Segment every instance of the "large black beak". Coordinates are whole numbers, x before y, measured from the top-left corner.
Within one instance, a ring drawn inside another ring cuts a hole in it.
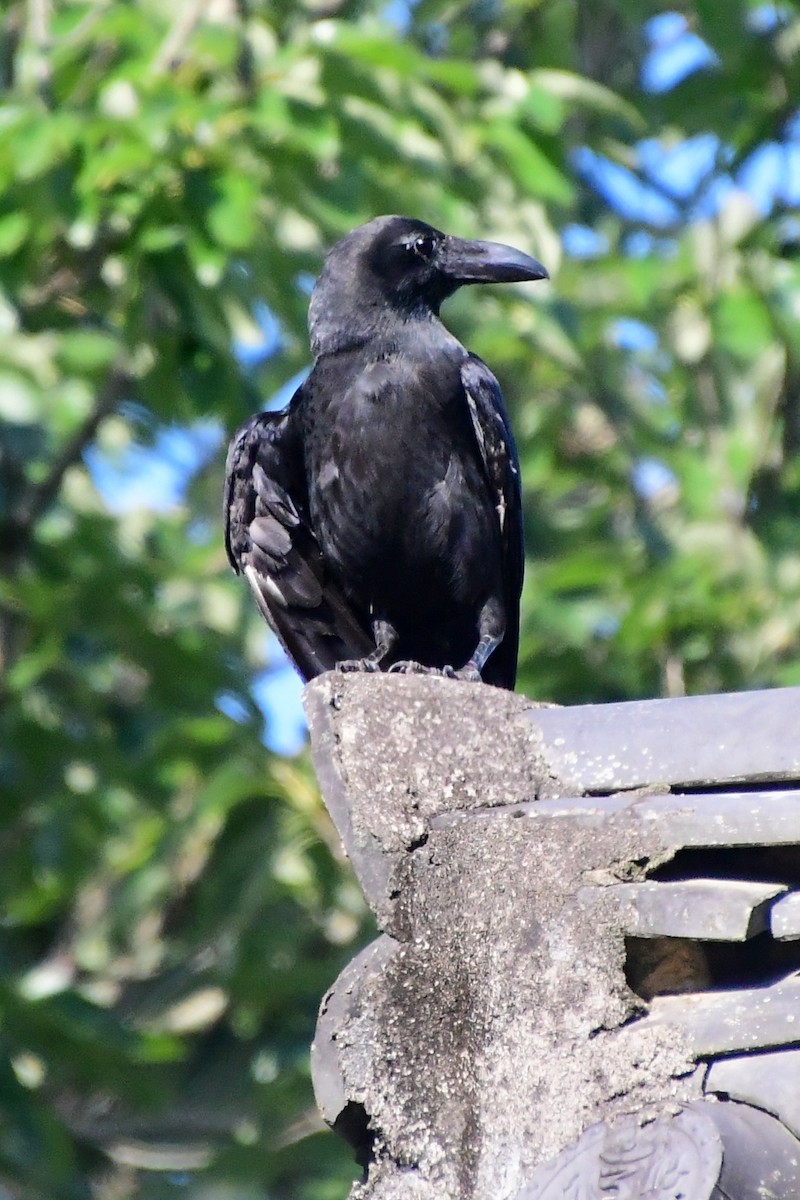
[[[545,279],[549,278],[547,270],[541,263],[519,250],[500,243],[466,240],[448,236],[439,250],[438,263],[440,270],[456,284],[481,283],[503,283]]]

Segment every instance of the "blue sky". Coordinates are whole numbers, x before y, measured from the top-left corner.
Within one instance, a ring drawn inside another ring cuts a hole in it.
[[[759,211],[767,214],[777,199],[788,205],[800,205],[800,116],[796,119],[786,144],[765,143],[739,169],[735,179],[724,172],[730,154],[711,131],[668,146],[653,138],[637,144],[638,174],[585,148],[576,152],[574,165],[578,174],[624,216],[665,232],[683,217],[683,206],[693,196],[689,217],[697,219],[711,215],[734,188],[747,191]],[[220,424],[208,419],[189,428],[169,427],[158,430],[151,444],[133,444],[112,456],[94,448],[85,457],[94,481],[110,510],[118,512],[144,507],[159,512],[182,503],[191,477],[212,459],[218,460],[221,480],[224,436]],[[642,83],[652,93],[665,92],[694,71],[715,69],[716,56],[679,13],[667,11],[652,18],[643,28],[648,48],[643,65]],[[304,742],[305,724],[300,699],[302,685],[273,638],[265,632],[267,669],[258,679],[253,692],[265,716],[266,743],[281,753],[294,754]],[[246,341],[235,345],[243,370],[251,369],[281,350],[280,328],[265,304],[255,310],[256,330]],[[657,350],[656,334],[644,324],[620,316],[609,335],[622,348],[646,354]],[[565,251],[576,258],[599,258],[609,249],[603,236],[583,226],[573,225],[562,231]],[[631,484],[646,495],[670,483],[669,472],[657,460],[647,459],[635,465]],[[781,5],[766,3],[753,10],[751,18],[754,27],[766,32],[781,20]],[[302,372],[265,402],[265,408],[283,407],[306,372]],[[628,253],[645,255],[654,251],[654,235],[642,232],[629,239]],[[385,15],[402,29],[407,22],[408,0],[391,0]],[[227,712],[224,697],[219,704]]]

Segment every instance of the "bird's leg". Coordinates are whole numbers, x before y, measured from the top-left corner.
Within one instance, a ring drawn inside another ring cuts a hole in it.
[[[382,661],[392,649],[398,640],[397,631],[391,623],[381,618],[374,618],[371,624],[373,638],[376,644],[374,650],[363,658],[341,661],[336,664],[336,670],[344,672],[374,672],[380,670]]]
[[[482,670],[490,656],[502,641],[506,629],[505,613],[501,602],[496,598],[492,598],[484,605],[479,618],[479,640],[468,662],[461,668],[452,672],[453,677],[472,682],[480,682]],[[445,668],[444,674],[451,674],[450,670]]]
[[[478,626],[479,640],[468,662],[461,668],[456,670],[451,665],[440,668],[427,666],[414,661],[403,660],[393,663],[389,669],[389,673],[420,674],[433,674],[473,682],[481,682],[481,672],[488,659],[503,639],[506,627],[505,614],[501,601],[497,598],[492,598],[484,606],[480,613]]]

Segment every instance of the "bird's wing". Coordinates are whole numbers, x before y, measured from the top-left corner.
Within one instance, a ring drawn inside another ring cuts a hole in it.
[[[483,465],[494,501],[501,533],[503,558],[503,599],[506,612],[506,631],[502,642],[487,661],[482,673],[485,682],[512,689],[515,685],[519,635],[519,599],[522,587],[524,559],[520,472],[518,456],[499,384],[484,362],[471,353],[462,365],[461,376]]]
[[[234,436],[227,457],[224,502],[225,546],[234,571],[245,574],[261,612],[299,673],[306,681],[348,659],[364,656],[374,649],[374,641],[354,613],[345,596],[327,575],[320,549],[307,521],[302,451],[291,421],[291,408],[277,413],[267,412],[252,417]]]

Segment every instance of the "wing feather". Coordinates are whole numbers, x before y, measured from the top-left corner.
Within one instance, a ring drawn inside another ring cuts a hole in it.
[[[338,586],[328,577],[319,547],[307,521],[303,458],[290,407],[282,412],[254,415],[236,434],[228,451],[224,498],[225,546],[234,571],[245,574],[259,609],[303,679],[308,680],[344,660],[364,656],[375,647],[372,638]]]
[[[512,689],[515,685],[519,637],[519,606],[524,570],[524,554],[520,470],[517,452],[499,384],[485,363],[475,355],[469,354],[460,370],[478,448],[497,512],[502,541],[503,569],[503,599],[506,615],[506,631],[502,642],[487,661],[482,673],[486,682]]]

